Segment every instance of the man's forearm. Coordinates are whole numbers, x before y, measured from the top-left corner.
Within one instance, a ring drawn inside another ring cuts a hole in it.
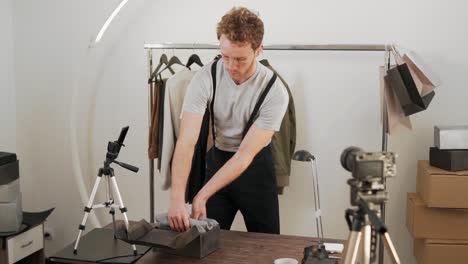
[[[180,143],[182,144],[177,143],[172,164],[172,177],[171,200],[181,201],[185,202],[185,194],[186,186],[189,175],[191,169],[192,161],[195,145],[186,144]]]
[[[238,151],[231,159],[226,162],[224,166],[221,167],[204,187],[200,190],[199,195],[201,199],[207,200],[215,193],[221,189],[226,186],[240,176],[247,168],[251,163],[254,158],[249,155],[243,155]]]

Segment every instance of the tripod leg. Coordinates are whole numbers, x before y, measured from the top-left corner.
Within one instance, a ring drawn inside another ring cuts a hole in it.
[[[110,213],[112,217],[113,229],[114,235],[114,239],[117,239],[116,232],[115,212],[115,209],[114,209],[116,205],[114,203],[113,191],[112,186],[109,180],[107,181],[108,189],[108,197],[110,209]]]
[[[389,234],[386,231],[385,233],[381,235],[382,240],[385,247],[389,253],[390,256],[393,262],[393,263],[400,264],[400,260]]]
[[[120,209],[124,217],[124,221],[126,226],[127,232],[129,229],[129,223],[128,218],[126,213],[127,209],[125,207],[123,203],[119,189],[114,175],[112,173],[111,178],[111,180],[115,191],[117,196],[118,204],[120,205]],[[136,245],[132,245],[133,251],[134,251],[134,255],[137,255]]]
[[[363,235],[362,240],[362,248],[361,263],[359,264],[370,264],[371,246],[371,234],[372,230],[371,229],[371,225],[368,224],[364,226],[362,231]]]
[[[111,208],[110,213],[112,216],[113,227],[114,235],[114,239],[118,238],[116,236],[116,230],[115,215],[115,209],[113,208]]]
[[[347,244],[344,258],[342,260],[342,264],[355,264],[357,257],[358,251],[360,244],[361,236],[361,232],[359,231],[351,231],[349,235]]]
[[[100,173],[96,180],[92,191],[87,205],[84,210],[85,213],[83,218],[82,222],[79,227],[79,232],[75,243],[74,250],[74,254],[77,254],[77,250],[78,246],[82,233],[85,228],[86,221],[89,214],[92,209],[92,204],[94,200],[99,184],[101,180],[101,173]]]

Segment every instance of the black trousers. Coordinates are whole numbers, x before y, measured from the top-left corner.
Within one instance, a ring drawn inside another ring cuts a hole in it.
[[[238,210],[242,213],[246,227],[249,232],[255,232],[280,234],[279,208],[276,179],[274,171],[274,165],[270,146],[268,145],[258,153],[248,168],[237,179],[227,186],[219,191],[207,201],[207,217],[218,221],[222,229],[229,230]],[[223,151],[213,147],[207,154],[207,168],[206,172],[205,183],[236,153]]]

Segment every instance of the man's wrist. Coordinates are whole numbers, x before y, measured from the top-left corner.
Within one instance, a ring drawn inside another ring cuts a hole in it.
[[[185,203],[185,195],[184,195],[179,192],[171,192],[171,197],[170,195],[171,202],[176,202]]]
[[[209,196],[203,188],[198,192],[199,193],[195,196],[199,199],[204,202],[206,202],[209,198]]]

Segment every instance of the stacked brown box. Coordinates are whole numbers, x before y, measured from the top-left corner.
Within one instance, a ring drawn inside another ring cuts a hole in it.
[[[414,255],[416,256],[418,263],[425,264],[438,264],[445,263],[449,264],[460,263],[468,263],[468,241],[458,240],[438,240],[428,239],[422,240],[414,240]]]
[[[407,227],[414,239],[414,253],[419,263],[429,264],[436,263],[468,263],[468,171],[451,172],[430,166],[428,161],[418,161],[417,186],[417,193],[408,193],[407,204]]]

